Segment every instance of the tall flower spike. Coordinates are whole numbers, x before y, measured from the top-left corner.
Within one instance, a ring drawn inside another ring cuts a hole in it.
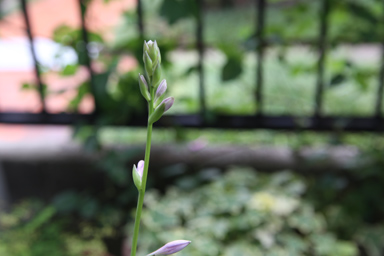
[[[140,190],[142,186],[142,179],[144,167],[144,161],[142,160],[141,159],[138,163],[137,168],[136,165],[134,165],[132,170],[132,174],[135,186],[136,186],[138,190]]]
[[[165,79],[163,79],[160,83],[160,84],[157,89],[156,92],[154,101],[155,105],[156,103],[159,99],[165,92],[167,88],[167,84]]]
[[[168,255],[173,254],[182,250],[183,249],[191,243],[191,241],[185,240],[176,240],[166,244],[162,247],[155,251],[147,255],[148,256],[164,255]]]

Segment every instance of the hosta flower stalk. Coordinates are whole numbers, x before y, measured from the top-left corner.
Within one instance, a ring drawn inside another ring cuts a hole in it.
[[[132,174],[134,183],[138,190],[138,197],[133,235],[131,251],[131,256],[136,256],[136,252],[139,232],[141,215],[143,207],[148,171],[150,155],[152,131],[153,123],[159,120],[166,111],[174,104],[174,97],[169,97],[165,99],[158,105],[156,103],[165,92],[167,88],[167,84],[165,79],[162,80],[161,63],[161,55],[156,41],[144,41],[143,50],[143,57],[145,72],[145,76],[139,74],[139,88],[142,95],[148,104],[148,113],[147,136],[144,162],[143,160],[139,161],[138,165],[133,167]],[[165,245],[149,255],[165,255],[172,254],[186,247],[191,242],[184,240],[176,240]]]

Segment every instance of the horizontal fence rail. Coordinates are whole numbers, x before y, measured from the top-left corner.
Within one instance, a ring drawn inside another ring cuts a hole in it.
[[[264,87],[265,51],[268,46],[265,36],[266,20],[268,5],[268,0],[255,0],[254,5],[256,9],[255,24],[256,46],[255,93],[254,97],[257,108],[255,115],[209,115],[209,103],[206,98],[206,94],[204,70],[204,54],[205,50],[204,37],[204,0],[195,1],[197,13],[196,18],[196,49],[198,53],[198,60],[197,69],[199,76],[199,110],[198,114],[174,115],[166,115],[155,125],[162,127],[216,128],[235,129],[254,129],[297,130],[334,131],[344,130],[349,131],[368,131],[372,132],[383,131],[384,127],[384,121],[382,117],[382,99],[384,91],[384,37],[382,41],[382,54],[378,78],[377,95],[375,99],[373,112],[371,116],[362,117],[352,116],[326,116],[322,113],[324,98],[324,89],[325,85],[324,78],[328,44],[329,16],[332,6],[332,0],[321,0],[321,10],[319,14],[319,25],[317,47],[318,56],[317,65],[317,81],[315,85],[314,107],[312,116],[295,116],[291,115],[273,116],[265,114],[263,110],[265,100],[263,95]],[[41,113],[28,113],[4,112],[0,111],[0,123],[13,124],[44,124],[67,125],[81,123],[94,124],[99,116],[100,109],[96,101],[94,110],[92,114],[65,113],[55,114],[47,113],[45,101],[44,88],[33,42],[34,41],[32,24],[30,23],[26,0],[19,0],[24,18],[26,31],[30,46],[30,50],[34,64],[34,71],[41,107]],[[86,0],[78,0],[81,19],[81,26],[83,45],[81,50],[88,53],[89,36],[85,20]],[[137,28],[141,38],[145,39],[144,12],[142,1],[137,0]],[[92,68],[90,56],[86,54],[85,65],[88,71],[90,79],[90,92],[94,95],[94,86],[95,72]],[[141,116],[134,116],[128,121],[117,125],[136,126],[146,126],[146,118]]]

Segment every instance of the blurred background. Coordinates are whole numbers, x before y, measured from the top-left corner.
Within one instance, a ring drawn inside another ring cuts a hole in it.
[[[142,73],[142,40],[157,40],[162,56],[163,75],[168,84],[167,95],[175,97],[175,104],[155,126],[146,198],[139,241],[139,255],[145,255],[171,240],[184,239],[193,241],[180,255],[189,256],[296,255],[347,256],[360,255],[379,256],[384,254],[384,157],[383,119],[384,59],[384,2],[377,0],[91,0],[0,0],[0,255],[31,256],[49,255],[54,256],[129,256],[137,193],[131,178],[131,166],[143,158],[146,135],[146,106],[138,87],[138,73]]]

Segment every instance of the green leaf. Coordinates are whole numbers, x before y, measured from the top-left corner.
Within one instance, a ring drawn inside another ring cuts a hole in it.
[[[341,73],[337,73],[339,74],[336,74],[332,77],[330,82],[330,86],[336,86],[342,84],[346,79],[346,78],[345,74]]]
[[[79,194],[74,191],[66,191],[68,192],[64,192],[58,195],[54,198],[53,203],[54,206],[59,212],[64,213],[70,213],[74,211],[77,207],[79,203],[78,195]]]
[[[39,86],[33,84],[27,83],[23,83],[21,89],[24,90],[35,90],[39,93],[40,93],[39,88]],[[42,90],[44,98],[46,96],[48,92],[48,88],[46,84],[42,84]]]
[[[70,76],[74,75],[77,71],[78,69],[78,65],[74,65],[68,64],[70,65],[66,65],[63,70],[62,70],[60,74],[63,76]]]
[[[45,208],[40,212],[31,220],[28,223],[25,227],[25,231],[30,232],[31,232],[42,226],[42,225],[50,220],[56,212],[55,208],[51,206],[48,206]]]
[[[182,75],[182,76],[186,76],[185,77],[190,75],[195,72],[198,72],[198,66],[192,66],[188,68]]]
[[[27,83],[23,83],[21,88],[22,90],[26,90],[35,89],[35,86],[31,84]]]
[[[178,20],[192,16],[196,16],[197,14],[197,9],[196,2],[192,0],[164,0],[160,8],[160,16],[164,17],[168,22],[171,25],[177,22]]]
[[[97,200],[93,198],[89,197],[84,197],[80,206],[80,207],[79,211],[81,216],[87,219],[89,219],[95,216],[99,208],[99,205]]]
[[[238,58],[232,56],[228,58],[227,61],[223,67],[222,71],[221,76],[222,81],[227,81],[235,79],[239,77],[243,71],[242,61]]]
[[[379,22],[379,20],[375,17],[373,12],[366,8],[364,5],[356,3],[350,2],[348,4],[348,8],[351,14],[364,20],[368,22],[372,25],[377,25]]]
[[[222,81],[227,81],[232,80],[238,78],[241,74],[243,70],[243,65],[242,61],[243,57],[243,53],[242,49],[240,49],[238,45],[236,45],[229,43],[223,43],[219,45],[220,50],[226,55],[227,59],[226,63],[224,65],[221,73],[221,77]]]
[[[87,81],[83,83],[78,87],[76,96],[69,102],[68,109],[71,111],[76,111],[83,98],[89,91],[89,81]]]
[[[354,75],[354,78],[359,85],[361,90],[366,92],[369,86],[368,81],[370,77],[370,76],[362,72],[357,71]]]

